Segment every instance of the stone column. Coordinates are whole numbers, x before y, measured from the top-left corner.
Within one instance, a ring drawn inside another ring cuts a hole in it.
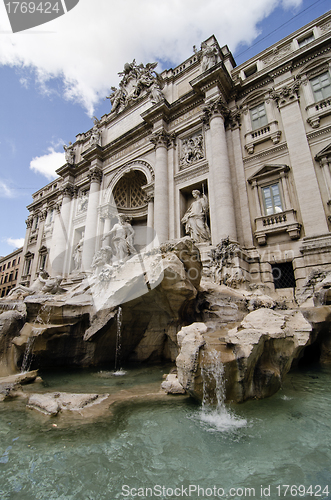
[[[240,216],[245,247],[249,247],[253,246],[252,231],[247,190],[247,186],[242,155],[240,132],[240,117],[239,113],[233,112],[231,119],[232,127],[231,132],[232,136],[234,163],[234,168],[236,172],[236,176],[238,192],[238,204],[240,208]]]
[[[210,210],[212,241],[214,245],[218,243],[224,238],[229,237],[231,241],[236,241],[237,237],[235,218],[235,213],[229,160],[226,139],[224,124],[224,117],[228,115],[229,111],[223,102],[222,97],[207,104],[204,109],[205,117],[205,122],[209,123],[210,127],[211,145],[211,157],[209,192]]]
[[[21,266],[20,264],[17,282],[19,284],[21,281],[25,266],[25,255],[27,252],[28,245],[29,241],[30,233],[33,221],[33,217],[31,213],[25,222],[26,222],[26,232],[25,237],[21,260],[22,258]]]
[[[104,221],[103,232],[103,236],[108,233],[111,229],[111,216],[108,205],[101,208],[100,218]],[[110,245],[110,238],[109,236],[104,240],[102,242],[102,246],[103,248]]]
[[[96,244],[97,228],[98,216],[99,194],[102,177],[102,171],[98,166],[94,166],[89,169],[90,187],[85,227],[84,242],[82,256],[82,270],[89,270],[96,250]]]
[[[152,195],[148,195],[147,198],[148,205],[147,222],[146,241],[146,245],[148,246],[149,245],[153,242],[154,238],[154,196]]]
[[[162,130],[153,134],[151,141],[155,146],[155,166],[154,203],[154,228],[160,244],[169,239],[169,201],[168,168],[168,147],[170,143],[170,136],[163,130]]]
[[[281,175],[281,181],[284,198],[284,210],[289,210],[291,207],[291,203],[290,201],[288,187],[286,177],[286,172],[282,172]]]
[[[300,83],[296,81],[272,92],[272,96],[277,102],[282,119],[296,189],[302,220],[304,226],[305,236],[312,236],[320,234],[324,234],[328,232],[328,227],[322,202],[318,183],[309,145],[307,139],[299,104],[298,92]]]
[[[328,198],[328,202],[331,202],[331,176],[329,163],[327,157],[322,157],[319,162],[321,167],[325,183],[327,190]]]
[[[59,274],[63,274],[66,253],[70,248],[70,243],[68,240],[68,229],[71,213],[71,203],[74,192],[73,184],[67,182],[62,189],[62,204],[57,204],[56,209],[57,214],[55,218],[50,253],[50,263],[52,271],[52,276]]]
[[[43,209],[38,215],[39,215],[39,220],[38,233],[37,240],[35,248],[36,248],[36,252],[34,260],[32,265],[31,272],[31,278],[32,282],[36,279],[38,271],[39,271],[39,262],[40,256],[39,251],[41,247],[41,243],[43,235],[44,230],[44,226],[47,215],[47,209]]]
[[[262,215],[260,200],[257,181],[255,178],[252,183],[252,187],[254,191],[255,200],[257,213],[257,217],[261,217]]]

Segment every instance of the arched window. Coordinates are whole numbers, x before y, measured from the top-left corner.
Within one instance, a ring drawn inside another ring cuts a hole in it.
[[[142,206],[146,204],[146,197],[144,191],[142,190],[142,186],[147,184],[147,180],[145,174],[138,170],[132,170],[124,175],[118,182],[115,187],[113,194],[114,200],[116,204],[117,208],[137,208]]]

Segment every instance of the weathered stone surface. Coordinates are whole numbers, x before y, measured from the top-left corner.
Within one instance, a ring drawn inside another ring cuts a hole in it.
[[[32,394],[29,398],[27,405],[28,408],[36,410],[48,415],[55,416],[61,411],[67,410],[74,411],[80,411],[84,409],[100,403],[108,398],[109,394],[104,394],[100,395],[96,394],[74,394],[58,392],[52,392],[54,393],[36,394]]]
[[[26,318],[26,311],[23,303],[20,310],[9,310],[5,311],[0,314],[0,378],[16,372],[15,358],[11,348],[13,338],[16,336],[22,327]]]
[[[203,335],[207,330],[207,326],[203,323],[193,323],[192,325],[182,328],[177,335],[178,344],[180,348],[180,352],[176,359],[176,363],[178,374],[178,380],[184,389],[190,393],[194,392],[194,379],[198,366],[198,356],[200,347],[206,343]]]
[[[161,389],[165,391],[166,393],[171,394],[185,394],[185,390],[178,380],[178,378],[176,374],[175,373],[171,373],[167,375],[166,379],[161,385]]]
[[[0,377],[0,401],[2,401],[9,397],[21,396],[22,394],[21,389],[21,385],[33,382],[37,378],[38,372],[37,370],[23,373],[18,373],[14,375],[10,375],[6,377]]]
[[[197,399],[202,400],[203,394],[203,378],[202,369],[205,363],[211,364],[213,357],[203,356],[203,352],[218,352],[224,367],[226,399],[239,402],[252,398],[260,398],[272,395],[279,389],[283,378],[290,369],[293,359],[298,357],[303,348],[310,342],[311,326],[300,311],[287,311],[283,313],[264,308],[248,313],[240,325],[228,330],[207,329],[205,324],[194,324],[178,333],[178,339],[181,350],[176,360],[179,381],[188,392]],[[212,385],[206,388],[207,392],[215,390],[215,380]]]

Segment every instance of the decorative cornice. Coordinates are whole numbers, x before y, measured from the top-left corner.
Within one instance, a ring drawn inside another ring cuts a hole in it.
[[[102,180],[102,171],[99,167],[95,166],[90,168],[88,174],[87,174],[90,180],[90,182],[96,182],[100,184]]]
[[[209,171],[209,167],[208,162],[202,163],[204,164],[199,163],[199,164],[192,167],[189,167],[182,170],[174,176],[175,183],[178,184],[184,181],[190,180],[195,178],[200,175],[207,174]]]
[[[308,132],[307,135],[307,137],[308,141],[322,135],[331,133],[331,126],[327,126],[317,131]]]
[[[255,154],[248,156],[245,158],[243,158],[243,162],[244,164],[249,162],[258,160],[259,159],[288,149],[287,147],[287,143],[286,143],[281,144],[281,145],[267,149],[260,153]]]

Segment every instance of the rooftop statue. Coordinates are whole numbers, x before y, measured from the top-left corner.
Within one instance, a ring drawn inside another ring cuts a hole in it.
[[[195,46],[193,46],[194,53],[195,52],[201,60],[202,68],[202,72],[204,72],[213,66],[217,63],[218,50],[216,46],[214,45],[209,45],[205,42],[201,42],[201,50],[199,51],[198,52]]]
[[[65,152],[65,159],[68,164],[73,165],[74,163],[74,151],[72,143],[69,140],[69,145],[63,145],[63,148]]]
[[[145,93],[151,97],[153,103],[161,102],[164,98],[162,92],[163,81],[160,75],[155,70],[157,63],[147,63],[145,67],[143,64],[137,65],[135,60],[131,63],[126,63],[124,66],[124,71],[117,74],[122,78],[118,89],[115,87],[111,87],[112,93],[106,98],[110,99],[112,106],[111,113],[117,113],[121,111]]]

